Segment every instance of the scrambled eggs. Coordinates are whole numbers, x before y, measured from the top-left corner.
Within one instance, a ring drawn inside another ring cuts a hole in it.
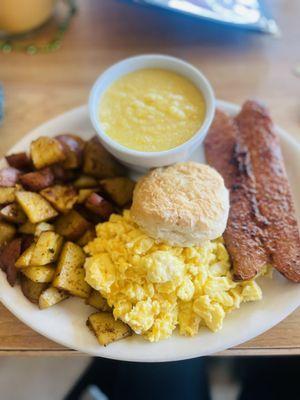
[[[88,257],[85,264],[86,280],[93,288],[101,292],[113,309],[114,317],[127,323],[137,334],[141,334],[150,341],[156,341],[169,337],[178,325],[180,334],[192,336],[196,334],[201,326],[205,326],[214,332],[221,329],[226,313],[238,308],[242,302],[253,301],[261,299],[262,295],[261,289],[254,280],[243,282],[234,282],[230,270],[229,256],[221,238],[214,241],[209,241],[201,247],[181,248],[159,243],[144,234],[130,218],[130,213],[127,209],[122,215],[112,215],[109,221],[96,226],[97,237],[86,246],[85,251],[92,257]]]

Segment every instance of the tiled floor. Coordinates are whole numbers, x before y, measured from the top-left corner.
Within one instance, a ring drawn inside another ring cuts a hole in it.
[[[88,364],[91,359],[88,357],[75,356],[66,358],[58,357],[0,357],[0,400],[62,400],[64,396]]]

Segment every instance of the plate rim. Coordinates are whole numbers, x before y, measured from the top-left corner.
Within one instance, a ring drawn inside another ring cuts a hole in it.
[[[22,322],[36,332],[49,339],[70,349],[70,348],[92,356],[96,356],[123,361],[144,362],[165,362],[176,361],[211,355],[246,342],[269,330],[283,320],[300,306],[300,295],[298,303],[294,302],[291,306],[287,307],[278,315],[272,319],[272,322],[257,329],[254,335],[250,333],[244,335],[242,341],[238,341],[234,339],[227,341],[225,348],[222,343],[216,346],[213,351],[206,351],[201,348],[198,350],[186,352],[184,356],[180,355],[176,356],[166,354],[159,357],[152,357],[149,353],[145,358],[131,354],[126,357],[113,354],[105,354],[105,348],[99,347],[99,351],[96,353],[79,345],[71,345],[63,339],[58,340],[56,336],[41,329],[27,319],[23,318],[22,311],[14,307],[5,296],[5,292],[0,292],[0,301],[8,310]],[[74,113],[80,113],[83,115],[88,113],[88,105],[81,105],[81,106],[71,109],[54,117],[35,128],[30,131],[19,140],[6,154],[9,154],[15,151],[20,151],[21,148],[27,147],[27,143],[35,137],[39,137],[41,131],[47,129],[47,125],[52,125],[54,121],[64,117],[65,118],[69,117]],[[217,106],[230,114],[236,114],[242,108],[237,104],[221,100],[217,100]],[[276,126],[276,129],[281,137],[283,137],[290,145],[295,147],[300,154],[300,144],[282,128]],[[0,279],[5,279],[3,272]],[[0,163],[3,163],[4,158],[1,158]]]

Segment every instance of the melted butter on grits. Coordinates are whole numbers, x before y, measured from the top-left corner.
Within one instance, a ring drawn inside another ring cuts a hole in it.
[[[206,107],[203,95],[188,79],[172,71],[160,69],[142,69],[121,77],[106,90],[100,102],[99,118],[106,134],[117,142],[131,149],[149,152],[168,150],[178,146],[189,140],[201,126],[205,117]]]
[[[262,296],[261,289],[255,281],[234,282],[232,278],[229,256],[221,238],[213,241],[207,241],[203,246],[186,248],[169,246],[154,240],[142,232],[130,217],[130,211],[126,210],[122,215],[113,214],[108,222],[102,223],[96,227],[97,237],[85,247],[85,251],[90,255],[85,262],[86,281],[103,295],[113,309],[114,317],[127,323],[137,334],[141,334],[150,341],[157,341],[171,336],[177,326],[181,335],[191,336],[196,334],[201,326],[205,326],[214,332],[221,329],[226,314],[239,307],[242,302],[259,300]]]

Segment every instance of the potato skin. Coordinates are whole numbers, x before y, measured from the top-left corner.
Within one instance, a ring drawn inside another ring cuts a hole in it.
[[[47,288],[48,284],[46,283],[38,283],[34,282],[23,275],[21,275],[21,288],[22,292],[27,299],[31,302],[35,304],[37,304],[39,300],[39,298],[42,292]]]
[[[20,170],[26,170],[31,169],[32,165],[30,160],[26,153],[27,152],[22,152],[18,153],[12,154],[5,156],[7,162],[9,166]]]
[[[45,136],[42,136],[32,142],[31,141],[30,149],[30,153],[33,164],[36,169],[40,169],[45,167],[56,163],[63,162],[66,158],[66,156],[62,145],[57,139]]]
[[[11,187],[15,186],[19,179],[19,177],[21,172],[17,169],[12,167],[5,167],[0,170],[0,187]]]
[[[118,162],[102,145],[96,136],[89,140],[86,144],[84,151],[83,160],[83,172],[94,177],[101,179],[111,177],[124,175],[125,168],[121,166]]]
[[[50,186],[54,183],[54,175],[50,168],[47,167],[38,171],[28,173],[20,176],[20,181],[23,186],[26,190],[28,190],[36,192],[40,191]]]

